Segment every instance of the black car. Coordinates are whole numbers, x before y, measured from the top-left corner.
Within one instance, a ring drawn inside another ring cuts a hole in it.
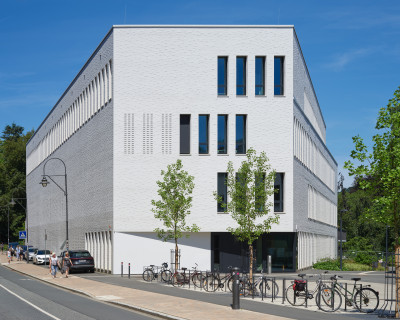
[[[69,250],[70,260],[71,258],[72,265],[70,268],[70,272],[79,271],[94,272],[95,268],[94,264],[94,260],[89,251],[85,250]],[[62,260],[64,259],[65,253],[68,251],[63,251],[59,257],[58,256],[59,263],[60,261],[60,266],[62,266]]]

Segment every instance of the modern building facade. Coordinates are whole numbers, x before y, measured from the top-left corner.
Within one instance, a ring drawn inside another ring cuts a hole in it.
[[[258,268],[264,266],[268,255],[272,256],[272,269],[276,271],[302,269],[323,257],[336,257],[337,229],[336,163],[326,146],[326,127],[303,55],[293,26],[113,26],[37,130],[27,145],[27,185],[30,245],[46,247],[58,252],[65,247],[66,231],[66,196],[52,181],[45,189],[38,185],[44,173],[64,188],[64,165],[56,157],[65,163],[68,187],[68,217],[69,245],[71,249],[86,248],[92,252],[98,269],[118,274],[122,262],[131,263],[132,273],[142,273],[143,266],[170,261],[170,250],[174,248],[174,243],[159,240],[153,230],[161,225],[152,212],[151,200],[158,198],[156,181],[161,179],[161,170],[181,158],[185,170],[196,178],[189,224],[196,223],[202,231],[180,240],[181,266],[192,267],[196,262],[203,271],[217,267],[224,271],[230,265],[247,268],[246,247],[232,237],[226,228],[235,224],[232,218],[219,207],[213,195],[213,191],[226,196],[226,188],[223,183],[228,161],[232,161],[237,169],[245,158],[246,151],[252,146],[258,152],[265,151],[277,173],[275,185],[279,192],[274,195],[274,210],[280,217],[280,223],[255,243]]]

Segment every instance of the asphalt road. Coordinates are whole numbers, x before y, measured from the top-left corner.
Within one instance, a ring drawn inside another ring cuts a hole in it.
[[[151,316],[141,314],[105,303],[99,302],[94,300],[44,283],[0,266],[0,319],[5,320],[18,320],[22,319],[39,320],[55,319],[70,320],[92,320],[127,319],[144,320],[157,319]]]

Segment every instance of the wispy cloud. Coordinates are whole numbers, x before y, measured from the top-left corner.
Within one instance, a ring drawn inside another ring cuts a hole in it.
[[[354,60],[359,58],[365,56],[369,55],[375,51],[376,51],[376,49],[370,48],[362,48],[360,49],[352,50],[338,54],[337,54],[333,56],[331,61],[326,64],[325,63],[325,67],[331,69],[335,71],[340,71],[348,64]]]

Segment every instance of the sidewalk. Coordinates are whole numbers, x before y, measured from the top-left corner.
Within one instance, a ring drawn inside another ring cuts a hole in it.
[[[61,274],[58,272],[58,278],[53,279],[48,270],[42,267],[34,265],[25,261],[20,262],[14,261],[8,264],[6,255],[0,255],[0,261],[3,266],[48,283],[54,285],[89,296],[95,299],[109,302],[154,315],[163,317],[167,319],[189,319],[198,320],[211,319],[254,320],[284,320],[290,318],[287,318],[244,310],[232,310],[230,306],[224,306],[188,299],[176,297],[113,285],[99,282],[82,278],[74,274],[66,278],[60,278]]]

